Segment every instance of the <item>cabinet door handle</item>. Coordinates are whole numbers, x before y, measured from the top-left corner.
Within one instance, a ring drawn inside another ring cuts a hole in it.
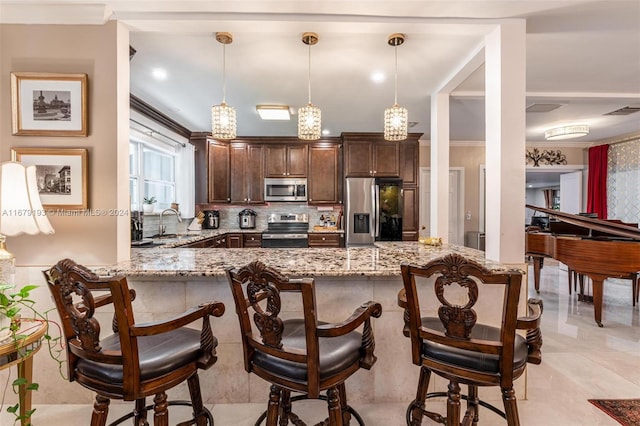
[[[327,239],[324,237],[322,237],[322,241],[325,241]]]

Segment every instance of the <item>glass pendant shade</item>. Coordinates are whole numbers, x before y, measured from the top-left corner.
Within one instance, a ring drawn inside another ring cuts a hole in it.
[[[231,33],[221,32],[217,32],[215,35],[216,40],[223,45],[223,56],[222,60],[223,68],[223,98],[221,104],[213,106],[211,110],[212,122],[212,138],[219,139],[227,140],[236,138],[237,134],[236,109],[226,104],[226,45],[232,43],[233,39]]]
[[[298,109],[298,138],[304,140],[319,140],[321,137],[321,112],[320,108],[312,104],[311,99],[311,46],[316,44],[319,39],[317,33],[305,32],[302,36],[302,42],[308,46],[308,104],[305,106]]]
[[[401,141],[406,139],[408,135],[408,113],[407,109],[398,105],[397,100],[397,46],[402,45],[405,40],[404,34],[395,33],[397,34],[391,34],[388,38],[388,44],[394,48],[395,61],[394,94],[394,104],[391,108],[386,108],[384,114],[384,139],[388,141]]]
[[[236,112],[235,108],[228,105],[224,102],[219,105],[213,106],[211,110],[212,116],[212,137],[218,139],[233,139],[237,137],[236,130],[237,127],[236,122]]]
[[[408,135],[408,113],[407,109],[396,104],[391,107],[385,109],[384,116],[384,139],[390,141],[401,141],[406,139]]]
[[[299,108],[298,113],[298,138],[305,140],[317,140],[321,138],[321,109],[310,103],[304,107]]]

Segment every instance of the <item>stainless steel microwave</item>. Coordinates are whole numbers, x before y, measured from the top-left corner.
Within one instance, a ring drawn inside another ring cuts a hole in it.
[[[264,195],[265,201],[286,201],[307,202],[307,179],[274,178],[266,178],[264,181]]]

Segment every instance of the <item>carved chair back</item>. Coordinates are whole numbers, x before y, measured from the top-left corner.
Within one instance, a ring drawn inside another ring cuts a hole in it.
[[[319,386],[319,347],[317,330],[316,303],[313,278],[291,279],[259,262],[254,262],[237,270],[228,270],[227,272],[239,318],[243,344],[245,368],[247,372],[254,372],[253,356],[259,352],[284,360],[307,365],[308,375],[308,388],[303,391],[317,394]],[[281,316],[282,306],[282,293],[299,293],[302,308],[306,345],[306,350],[284,346],[282,340],[284,329],[284,322]]]
[[[492,272],[481,265],[458,254],[450,254],[422,266],[403,263],[401,267],[404,284],[404,294],[406,298],[404,334],[411,338],[413,364],[423,365],[423,341],[428,341],[442,345],[442,350],[465,350],[498,357],[500,375],[499,379],[505,386],[513,382],[514,343],[517,323],[522,274],[517,271]],[[502,287],[503,300],[495,300],[495,309],[499,314],[499,322],[493,325],[499,329],[499,336],[488,337],[473,331],[488,319],[478,318],[477,303],[482,292],[482,286]],[[425,298],[434,300],[437,307],[437,316],[427,321],[425,313],[421,312],[419,292],[416,277],[430,278],[435,277],[432,294],[427,293]],[[456,294],[455,300],[448,298],[448,294]],[[443,366],[429,365],[437,370]]]
[[[121,315],[125,328],[129,321],[127,313],[132,316],[131,302],[135,297],[135,291],[129,290],[125,278],[113,280],[102,279],[86,268],[69,259],[64,259],[48,270],[44,271],[45,277],[59,313],[68,351],[68,358],[69,380],[74,382],[77,360],[86,359],[113,364],[123,364],[123,358],[135,359],[136,354],[132,354],[130,345],[126,345],[122,348],[129,353],[128,357],[120,353],[103,353],[100,343],[100,337],[101,329],[99,321],[95,318],[96,308],[112,303],[116,299],[121,302]],[[114,313],[112,324],[113,333],[119,333],[118,315]],[[103,293],[97,297],[93,295]]]

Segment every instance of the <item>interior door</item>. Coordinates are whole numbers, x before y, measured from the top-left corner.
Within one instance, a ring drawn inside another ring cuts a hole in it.
[[[582,174],[581,170],[576,172],[568,173],[560,175],[560,211],[573,214],[577,214],[583,211],[582,204]]]

